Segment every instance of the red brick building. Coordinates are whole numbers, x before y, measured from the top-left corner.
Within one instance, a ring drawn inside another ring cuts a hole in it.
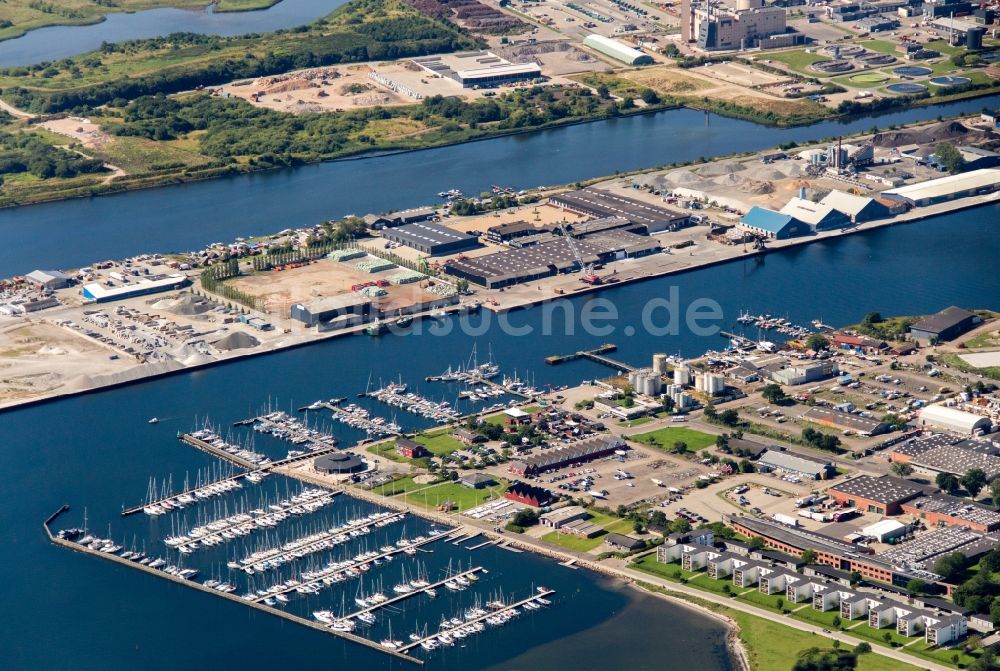
[[[396,441],[396,449],[399,454],[405,457],[413,459],[431,455],[426,447],[407,438],[403,437],[399,437]]]
[[[510,500],[534,507],[541,507],[548,504],[553,498],[551,493],[546,489],[518,481],[509,486],[505,492],[504,497]]]

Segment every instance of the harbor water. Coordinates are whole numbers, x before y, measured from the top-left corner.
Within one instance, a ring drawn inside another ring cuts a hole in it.
[[[524,188],[572,182],[627,171],[713,156],[769,148],[785,142],[807,142],[870,129],[961,113],[971,113],[1000,104],[1000,96],[908,110],[847,121],[835,121],[788,129],[771,128],[687,109],[596,122],[428,150],[325,163],[88,199],[71,200],[0,211],[0,234],[6,242],[0,249],[0,276],[29,272],[36,268],[74,268],[107,258],[119,258],[145,252],[181,252],[242,236],[259,235],[348,215],[397,210],[435,202],[437,193],[454,187],[475,195],[495,184]]]
[[[427,397],[446,396],[446,386],[422,380],[467,360],[474,341],[480,361],[491,355],[506,374],[530,380],[538,386],[569,384],[608,373],[608,369],[586,360],[552,367],[542,357],[606,341],[619,343],[618,358],[640,365],[655,351],[693,355],[725,343],[717,336],[625,334],[646,301],[676,287],[682,304],[703,296],[719,302],[727,328],[741,311],[770,312],[803,324],[814,318],[837,324],[856,320],[866,312],[930,312],[951,303],[972,307],[998,307],[1000,276],[991,272],[998,207],[902,225],[612,290],[570,301],[575,311],[598,298],[612,300],[621,316],[614,333],[603,335],[508,336],[495,325],[474,339],[453,328],[450,334],[355,336],[131,386],[0,414],[5,503],[0,512],[0,569],[7,580],[6,605],[14,614],[0,631],[0,660],[5,668],[160,669],[208,665],[306,669],[358,665],[400,668],[400,661],[237,605],[48,544],[40,522],[65,502],[73,506],[59,525],[80,526],[85,510],[91,532],[150,550],[180,522],[140,515],[122,520],[120,510],[145,498],[149,476],[172,476],[175,487],[213,460],[176,440],[176,434],[209,417],[224,426],[253,415],[264,405],[294,408],[328,397],[356,397],[371,380],[404,380]],[[566,569],[529,553],[516,554],[491,546],[471,552],[444,542],[420,558],[429,573],[447,564],[485,566],[490,570],[482,588],[523,595],[539,584],[558,590],[551,607],[427,657],[429,668],[549,669],[664,668],[729,669],[720,624],[651,597],[642,597],[584,571]],[[434,626],[438,612],[414,604],[393,615],[394,636],[399,638],[425,623]],[[325,514],[339,520],[370,510],[370,506],[341,496]],[[542,330],[542,309],[512,312],[511,323]],[[390,530],[388,538],[425,532],[428,523],[413,518]],[[298,485],[273,476],[257,487],[278,494]],[[181,513],[190,525],[222,504],[209,503]],[[203,579],[221,569],[222,555],[207,555]],[[326,592],[316,603],[336,610],[342,597]],[[467,607],[460,597],[448,597],[441,609]],[[400,563],[385,572],[386,587],[400,575]],[[343,593],[350,602],[357,587],[350,582]],[[353,436],[333,427],[345,441]]]
[[[82,26],[55,26],[33,30],[18,38],[0,42],[0,67],[24,66],[47,61],[54,61],[99,48],[101,44],[157,37],[179,32],[226,36],[266,32],[303,25],[328,14],[348,0],[283,0],[268,9],[242,12],[213,12],[211,6],[197,10],[167,8],[147,10],[131,13],[110,13],[99,23]]]

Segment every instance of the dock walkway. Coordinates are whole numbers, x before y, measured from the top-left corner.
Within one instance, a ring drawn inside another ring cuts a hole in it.
[[[243,479],[251,472],[271,472],[272,469],[293,464],[308,458],[314,458],[335,451],[337,447],[330,447],[301,455],[297,455],[254,467],[252,469],[207,483],[191,487],[182,491],[175,492],[156,500],[150,501],[123,509],[121,515],[125,517],[141,512],[147,507],[161,504],[167,501],[173,502],[176,498],[188,494],[193,494],[198,491],[208,488],[216,484]]]
[[[539,592],[529,597],[510,604],[502,608],[498,608],[479,616],[464,621],[462,626],[474,624],[493,616],[498,613],[510,610],[514,608],[521,607],[525,604],[531,602],[535,602],[540,599],[545,598],[555,593],[555,590],[547,589],[540,589]],[[404,653],[418,646],[429,640],[436,639],[440,633],[447,633],[446,629],[445,631],[432,634],[406,644],[397,649],[398,652]]]
[[[382,552],[377,555],[361,560],[357,560],[351,564],[328,569],[317,573],[316,577],[308,580],[302,581],[297,585],[286,587],[279,591],[269,592],[267,596],[258,595],[251,601],[260,603],[267,598],[296,591],[301,587],[309,587],[318,583],[323,583],[325,579],[337,573],[343,572],[369,562],[405,552],[407,548],[419,548],[439,540],[450,537],[450,533],[443,533],[413,542],[408,546],[400,547],[389,552]]]
[[[232,594],[217,591],[200,583],[182,578],[148,566],[131,561],[115,554],[100,552],[53,534],[50,525],[62,514],[69,510],[69,505],[64,505],[44,522],[43,527],[50,541],[55,545],[91,556],[106,560],[168,580],[176,584],[226,599],[233,603],[241,604],[327,634],[339,637],[414,664],[423,665],[424,661],[396,650],[389,649],[373,641],[349,632],[337,631],[322,624],[267,605],[248,601]]]
[[[415,588],[410,592],[404,593],[377,604],[361,609],[345,616],[343,619],[355,619],[360,615],[370,613],[395,604],[441,586],[460,577],[466,577],[484,571],[484,567],[478,566],[463,572],[457,573],[436,582],[420,588]]]

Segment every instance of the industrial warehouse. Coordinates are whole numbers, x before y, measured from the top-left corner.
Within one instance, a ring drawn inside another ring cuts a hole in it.
[[[684,212],[669,209],[612,193],[601,189],[589,188],[563,193],[550,198],[548,203],[575,213],[598,218],[621,217],[636,225],[644,225],[648,234],[677,230],[691,224],[690,215]]]
[[[429,56],[412,59],[412,62],[434,76],[452,79],[465,88],[495,87],[502,84],[537,79],[542,76],[539,64],[534,62],[528,63],[513,63],[489,51],[479,51]]]
[[[443,225],[432,222],[419,222],[386,229],[382,232],[382,237],[389,241],[401,244],[431,256],[447,255],[469,250],[478,247],[479,243],[476,237],[465,234]]]
[[[464,279],[489,289],[494,289],[581,269],[586,266],[598,264],[621,258],[635,258],[658,252],[663,248],[655,239],[620,231],[613,231],[579,240],[556,237],[541,244],[505,250],[473,258],[462,258],[446,261],[445,270],[450,275]]]

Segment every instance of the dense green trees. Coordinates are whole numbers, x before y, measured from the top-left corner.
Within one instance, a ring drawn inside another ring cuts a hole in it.
[[[14,134],[0,131],[0,175],[23,173],[29,173],[40,178],[49,178],[56,177],[67,178],[85,174],[105,172],[102,161],[85,157],[68,150],[51,145],[42,138],[32,133],[22,133]]]

